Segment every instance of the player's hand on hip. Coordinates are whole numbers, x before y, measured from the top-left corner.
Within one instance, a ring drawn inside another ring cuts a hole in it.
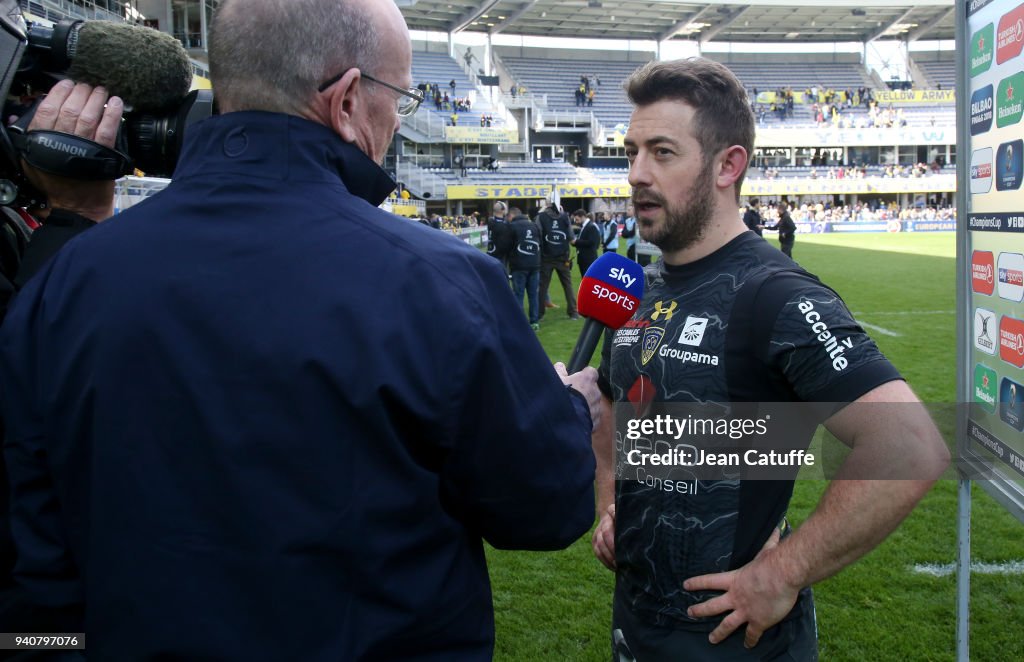
[[[746,623],[744,645],[749,648],[755,646],[765,631],[782,620],[794,607],[801,587],[788,584],[780,567],[786,553],[779,548],[776,538],[768,541],[754,560],[738,569],[727,572],[694,577],[684,581],[684,588],[688,591],[723,591],[724,593],[690,608],[687,613],[694,618],[714,617],[731,611],[709,636],[710,642],[714,644],[721,642]]]

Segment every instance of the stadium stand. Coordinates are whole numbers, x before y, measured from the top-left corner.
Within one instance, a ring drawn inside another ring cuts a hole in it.
[[[412,74],[414,87],[424,82],[439,86],[442,95],[446,92],[451,96],[450,81],[454,80],[456,84],[454,97],[469,97],[472,101],[471,111],[459,111],[458,126],[480,126],[480,119],[482,115],[494,116],[494,126],[504,123],[497,108],[491,103],[486,93],[476,86],[457,62],[446,53],[434,53],[418,51],[413,53]],[[451,108],[437,111],[431,96],[424,101],[418,113],[426,112],[435,113],[447,121],[452,112]]]
[[[547,95],[547,110],[592,112],[605,127],[627,122],[632,109],[622,87],[624,80],[644,62],[521,57],[502,55],[501,59],[516,81],[524,85],[535,95]],[[575,93],[581,82],[580,76],[591,76],[600,81],[595,87],[595,94],[592,106],[576,106]]]
[[[919,60],[915,59],[914,61],[922,72],[926,76],[929,86],[934,89],[954,89],[956,84],[956,71],[957,65],[956,61],[949,60],[945,61],[935,61]]]

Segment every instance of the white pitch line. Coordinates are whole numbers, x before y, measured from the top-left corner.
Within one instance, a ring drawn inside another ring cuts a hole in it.
[[[970,565],[971,572],[977,574],[995,574],[1018,575],[1024,574],[1024,561],[1013,561],[1002,563],[989,563],[974,561]],[[956,573],[956,564],[951,562],[946,564],[915,564],[911,570],[916,573],[929,575],[935,577],[945,577]]]
[[[930,310],[928,311],[886,311],[864,312],[854,312],[854,316],[909,316],[932,315],[956,315],[956,310]]]
[[[900,337],[901,334],[882,327],[870,324],[857,319],[857,323],[866,328],[874,330],[881,334],[893,337]]]

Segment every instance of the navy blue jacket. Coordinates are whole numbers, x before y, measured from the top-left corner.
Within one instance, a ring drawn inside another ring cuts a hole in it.
[[[51,606],[84,605],[88,656],[96,660],[487,660],[492,656],[493,614],[482,539],[500,548],[547,550],[566,547],[594,521],[589,416],[582,398],[562,385],[513,298],[499,263],[448,235],[395,217],[375,207],[394,186],[378,166],[327,128],[292,116],[247,111],[210,118],[191,130],[174,180],[165,191],[74,239],[19,294],[0,333],[0,397],[10,436],[5,448],[13,490],[12,528],[19,555],[15,575],[35,601]]]

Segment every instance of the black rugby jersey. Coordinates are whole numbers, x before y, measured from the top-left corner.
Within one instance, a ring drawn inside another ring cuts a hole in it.
[[[684,266],[648,266],[648,285],[637,313],[624,328],[606,334],[600,371],[602,388],[617,406],[653,413],[674,403],[701,403],[726,409],[734,402],[852,402],[875,387],[901,377],[851,315],[839,296],[753,232],[745,232],[711,255]],[[735,569],[752,560],[786,512],[793,487],[793,480],[651,480],[642,468],[616,462],[616,516],[617,598],[645,615],[650,624],[709,630],[721,617],[698,623],[686,615],[686,608],[713,595],[683,591],[682,582],[689,577]],[[798,612],[810,594],[805,590],[793,613]]]

